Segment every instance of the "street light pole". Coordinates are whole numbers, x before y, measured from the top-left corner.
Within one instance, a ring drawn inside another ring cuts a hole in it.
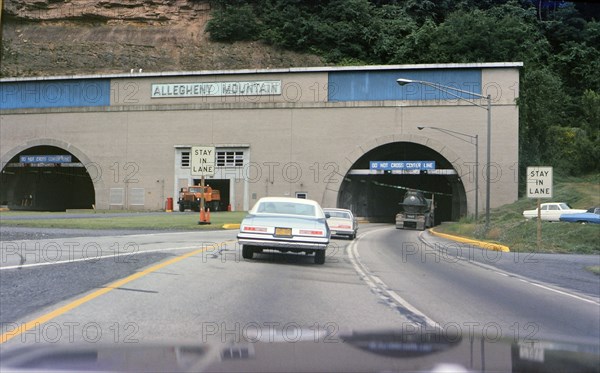
[[[444,85],[426,81],[406,79],[400,78],[395,81],[401,86],[408,84],[419,84],[429,86],[456,98],[467,102],[473,105],[487,110],[487,143],[486,176],[486,196],[485,219],[485,226],[486,230],[489,229],[490,219],[490,205],[491,183],[490,177],[491,161],[491,95],[484,96],[476,93]],[[480,99],[487,99],[487,105],[485,106],[471,100],[465,98],[455,92],[463,93]]]
[[[486,220],[485,227],[487,231],[489,229],[490,211],[490,183],[491,157],[491,95],[487,95],[487,151],[486,158],[487,156],[486,165]]]
[[[479,168],[478,153],[479,155],[478,146],[478,134],[474,135],[465,134],[460,132],[442,128],[429,126],[419,126],[418,129],[420,130],[427,129],[431,129],[439,131],[445,133],[462,141],[470,143],[470,144],[475,146],[475,166],[476,170],[475,175],[475,221],[479,220],[478,219],[479,203],[478,204],[479,194]],[[466,137],[470,139],[469,141],[460,136]],[[473,139],[475,143],[473,144]]]

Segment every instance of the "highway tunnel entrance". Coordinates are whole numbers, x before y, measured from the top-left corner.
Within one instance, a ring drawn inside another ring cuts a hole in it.
[[[417,189],[425,192],[426,199],[433,197],[435,204],[435,223],[438,224],[443,221],[457,220],[467,212],[467,201],[464,185],[450,162],[437,152],[426,146],[409,142],[394,142],[377,147],[366,153],[356,161],[344,178],[338,194],[338,206],[352,210],[356,216],[368,218],[371,222],[394,222],[407,189]],[[418,170],[392,171],[370,170],[370,161],[435,161],[435,170],[422,171]]]
[[[57,211],[64,211],[68,209],[91,209],[95,203],[95,194],[93,182],[85,167],[76,156],[61,148],[53,146],[35,146],[22,151],[11,159],[1,171],[0,204],[6,205],[12,210]]]

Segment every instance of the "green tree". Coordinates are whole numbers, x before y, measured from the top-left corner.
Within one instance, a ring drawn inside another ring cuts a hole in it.
[[[585,42],[567,42],[562,46],[563,50],[553,58],[552,63],[557,72],[563,76],[567,87],[570,91],[570,95],[579,96],[585,89],[600,90],[600,50],[595,46],[591,46]]]
[[[374,6],[367,0],[332,0],[322,9],[320,20],[315,30],[319,35],[321,44],[317,47],[326,52],[326,57],[332,61],[340,61],[346,58],[351,58],[364,61],[368,61],[372,58],[371,53],[371,45],[375,40],[377,36],[372,27],[374,22],[373,20]]]
[[[600,139],[600,93],[587,89],[582,96],[581,107],[584,115],[582,128],[584,128],[591,139],[596,141]]]
[[[374,17],[373,31],[376,35],[371,47],[372,59],[379,63],[394,63],[394,56],[406,53],[401,51],[403,46],[407,43],[407,39],[418,27],[416,22],[407,13],[403,7],[396,5],[384,5],[375,10]]]
[[[218,41],[228,41],[251,40],[258,38],[261,27],[255,14],[252,6],[246,4],[244,5],[224,5],[217,8],[212,14],[212,19],[207,23],[206,32],[210,33],[211,39]]]
[[[520,163],[523,172],[526,166],[546,164],[552,154],[553,150],[548,145],[547,130],[552,127],[563,126],[567,121],[567,116],[563,108],[569,103],[570,98],[564,91],[562,82],[559,76],[547,67],[543,67],[525,66],[521,75],[520,92],[518,100],[520,123],[519,137],[520,147]]]
[[[440,61],[433,51],[431,51],[434,36],[438,27],[432,20],[426,20],[424,24],[414,30],[404,38],[403,42],[398,45],[393,56],[389,62],[392,63],[404,64],[411,63],[431,63],[440,62]]]
[[[430,38],[430,42],[425,55],[426,60],[432,62],[473,62],[514,61],[537,62],[544,59],[548,52],[548,44],[545,38],[539,32],[536,25],[537,21],[532,10],[524,9],[511,3],[485,10],[476,9],[467,11],[461,10],[451,13],[444,22],[436,28]]]
[[[593,154],[593,145],[586,133],[581,128],[554,126],[548,128],[546,137],[548,140],[546,146],[554,151],[548,154],[546,162],[554,167],[556,173],[563,175],[580,175],[594,170],[594,162],[597,168],[598,153]]]
[[[581,123],[581,127],[587,136],[590,142],[589,147],[582,149],[583,155],[586,159],[587,163],[584,171],[588,172],[600,169],[600,91],[586,90],[582,96],[581,101],[581,106],[583,114]]]

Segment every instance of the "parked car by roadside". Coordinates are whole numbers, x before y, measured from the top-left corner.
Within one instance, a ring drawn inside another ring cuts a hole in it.
[[[561,215],[566,214],[573,214],[586,212],[586,210],[578,209],[573,209],[567,204],[563,202],[551,202],[549,203],[541,203],[540,210],[541,220],[546,221],[559,221]],[[537,208],[532,210],[525,210],[522,215],[527,219],[536,219],[538,216],[538,212]]]
[[[560,221],[569,222],[585,223],[589,223],[600,224],[600,207],[593,207],[582,213],[577,213],[573,214],[569,213],[566,213],[560,216]]]

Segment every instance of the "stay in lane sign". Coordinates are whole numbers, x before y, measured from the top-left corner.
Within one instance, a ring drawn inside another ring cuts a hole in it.
[[[527,167],[527,198],[553,198],[553,167],[543,167]]]
[[[194,146],[191,150],[191,176],[213,176],[215,169],[215,155],[216,157],[215,147],[199,146]]]

